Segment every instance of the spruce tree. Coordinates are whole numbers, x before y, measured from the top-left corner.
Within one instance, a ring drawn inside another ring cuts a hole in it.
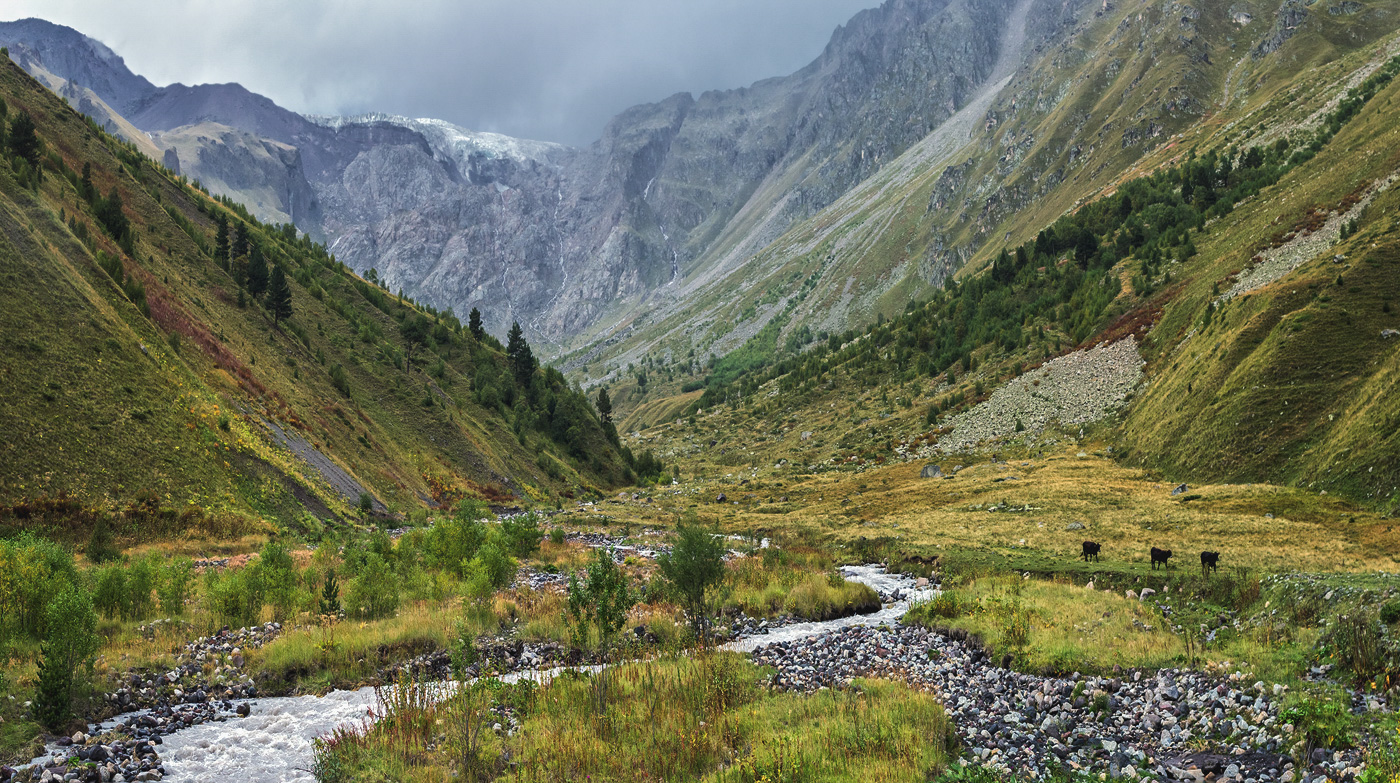
[[[596,404],[601,420],[604,424],[611,423],[612,419],[612,406],[606,388],[600,387]]]
[[[431,332],[431,325],[427,318],[420,314],[415,314],[404,321],[401,327],[401,332],[405,342],[406,360],[411,368],[412,358],[416,350],[428,344]]]
[[[221,213],[217,219],[217,227],[215,241],[214,257],[217,261],[226,263],[230,257],[230,243],[227,218]]]
[[[290,318],[293,313],[291,291],[284,272],[280,266],[274,265],[271,271],[267,295],[267,304],[273,316],[275,325],[285,318]]]
[[[523,336],[523,332],[517,321],[513,323],[512,327],[508,334],[507,355],[510,359],[515,380],[520,387],[525,388],[529,386],[535,369],[535,362],[531,349]]]
[[[249,239],[246,225],[240,220],[236,224],[232,239],[231,252],[233,257],[240,257],[246,255],[249,249]]]
[[[24,159],[32,166],[38,166],[40,154],[40,142],[36,132],[34,123],[28,112],[20,112],[11,123],[8,139],[8,144],[11,150],[15,155]]]
[[[257,244],[253,244],[250,251],[247,269],[247,286],[249,293],[255,297],[259,296],[267,290],[269,278],[269,271],[261,250]]]
[[[471,311],[469,317],[469,329],[473,337],[479,341],[484,337],[484,332],[481,315],[478,309],[474,307]]]

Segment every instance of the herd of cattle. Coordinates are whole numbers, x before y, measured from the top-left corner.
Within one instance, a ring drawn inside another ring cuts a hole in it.
[[[1217,571],[1220,555],[1219,551],[1201,551],[1200,560],[1203,575],[1210,571]],[[1168,561],[1173,555],[1172,550],[1158,548],[1154,546],[1150,548],[1151,565],[1154,570],[1160,565],[1167,567]],[[1102,544],[1087,540],[1082,543],[1082,559],[1086,562],[1092,560],[1098,562]]]

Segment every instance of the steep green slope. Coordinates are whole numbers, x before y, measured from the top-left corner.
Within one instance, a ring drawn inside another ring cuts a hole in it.
[[[1400,463],[1395,386],[1400,330],[1396,207],[1400,199],[1391,187],[1400,177],[1396,113],[1400,61],[1374,48],[1338,62],[1317,77],[1337,90],[1312,89],[1305,74],[1283,102],[1262,97],[1251,128],[1200,132],[1213,149],[1163,151],[1113,190],[1030,234],[1032,242],[996,244],[991,267],[866,330],[848,330],[804,351],[767,327],[743,349],[712,363],[699,409],[727,406],[740,414],[710,445],[708,458],[724,465],[788,462],[811,470],[935,456],[963,448],[961,437],[950,438],[951,414],[969,411],[1001,386],[1020,386],[1033,398],[1040,380],[1028,370],[1060,354],[1133,335],[1147,361],[1146,378],[1126,412],[1105,431],[1118,458],[1190,481],[1263,481],[1325,489],[1382,509],[1396,509]],[[649,431],[642,438],[667,456],[706,453],[686,427]],[[1021,417],[1014,408],[997,425],[993,448],[1035,448],[1039,432],[1020,433]],[[644,404],[626,423],[653,424],[677,408],[657,401]],[[614,396],[631,403],[636,393],[629,385]]]
[[[0,449],[0,518],[13,524],[53,506],[105,510],[147,508],[168,519],[184,507],[292,522],[350,516],[366,491],[377,510],[405,512],[470,494],[498,502],[543,501],[634,480],[630,461],[584,397],[527,355],[515,362],[493,338],[475,335],[451,314],[424,310],[356,277],[290,226],[262,226],[237,205],[218,202],[89,123],[6,59],[0,68],[0,95],[8,109],[7,125],[24,113],[33,118],[41,145],[34,166],[17,156],[0,170]],[[250,278],[257,254],[289,281],[292,316],[278,321]],[[219,219],[246,230],[247,248],[223,260],[217,235]],[[74,515],[54,512],[48,523],[68,525]]]
[[[726,355],[760,336],[765,346],[802,348],[810,336],[863,328],[881,315],[891,319],[912,299],[928,297],[948,276],[973,274],[985,267],[1006,243],[1022,243],[1069,211],[1115,189],[1126,180],[1183,158],[1194,147],[1223,149],[1245,138],[1274,138],[1306,123],[1355,73],[1388,57],[1374,44],[1393,35],[1398,17],[1393,2],[1366,3],[1353,13],[1330,13],[1320,5],[1305,9],[1303,21],[1275,29],[1296,4],[1251,5],[1252,21],[1213,4],[1155,2],[1143,4],[1032,4],[1024,62],[1004,86],[992,85],[990,95],[974,101],[954,143],[935,133],[812,219],[795,227],[679,305],[660,309],[649,319],[633,323],[602,348],[567,360],[591,379],[626,384],[627,366],[674,364],[676,357]],[[653,385],[648,397],[676,389]],[[622,394],[623,408],[630,410],[631,394]],[[693,379],[679,372],[677,386]]]

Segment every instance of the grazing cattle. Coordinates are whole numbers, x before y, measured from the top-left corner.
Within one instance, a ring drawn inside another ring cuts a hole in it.
[[[1208,571],[1217,571],[1220,554],[1218,551],[1203,551],[1200,555],[1203,577]]]
[[[1091,541],[1084,541],[1082,544],[1082,558],[1086,563],[1092,558],[1095,562],[1099,562],[1099,555],[1101,548],[1101,544]]]
[[[1151,547],[1151,564],[1154,571],[1159,563],[1165,568],[1168,564],[1168,560],[1174,553],[1170,550],[1164,550],[1156,547]]]

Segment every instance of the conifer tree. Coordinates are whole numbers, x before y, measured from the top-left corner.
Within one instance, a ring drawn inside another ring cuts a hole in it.
[[[514,322],[508,335],[507,356],[511,359],[513,373],[518,386],[524,388],[529,386],[535,369],[535,360],[518,322]]]
[[[469,317],[469,329],[473,337],[480,341],[484,335],[484,331],[482,323],[481,315],[478,309],[474,307],[471,311]]]
[[[38,166],[40,151],[40,142],[36,132],[34,123],[28,112],[20,112],[11,123],[8,139],[8,144],[11,150],[15,155],[24,159],[32,166]]]
[[[217,261],[226,263],[230,257],[230,252],[228,223],[226,217],[221,213],[217,219],[217,224],[214,253],[215,259]]]
[[[256,297],[261,295],[267,289],[269,278],[269,271],[261,250],[257,244],[253,244],[250,251],[247,270],[247,286],[249,293]]]
[[[600,387],[596,403],[597,408],[602,422],[605,424],[611,423],[612,419],[612,406],[606,388]]]
[[[271,271],[267,297],[269,309],[273,316],[275,325],[285,318],[290,318],[293,313],[291,291],[284,272],[280,266],[274,265]]]
[[[231,252],[233,257],[240,257],[246,255],[249,249],[249,239],[246,225],[240,220],[236,224],[232,239]]]

